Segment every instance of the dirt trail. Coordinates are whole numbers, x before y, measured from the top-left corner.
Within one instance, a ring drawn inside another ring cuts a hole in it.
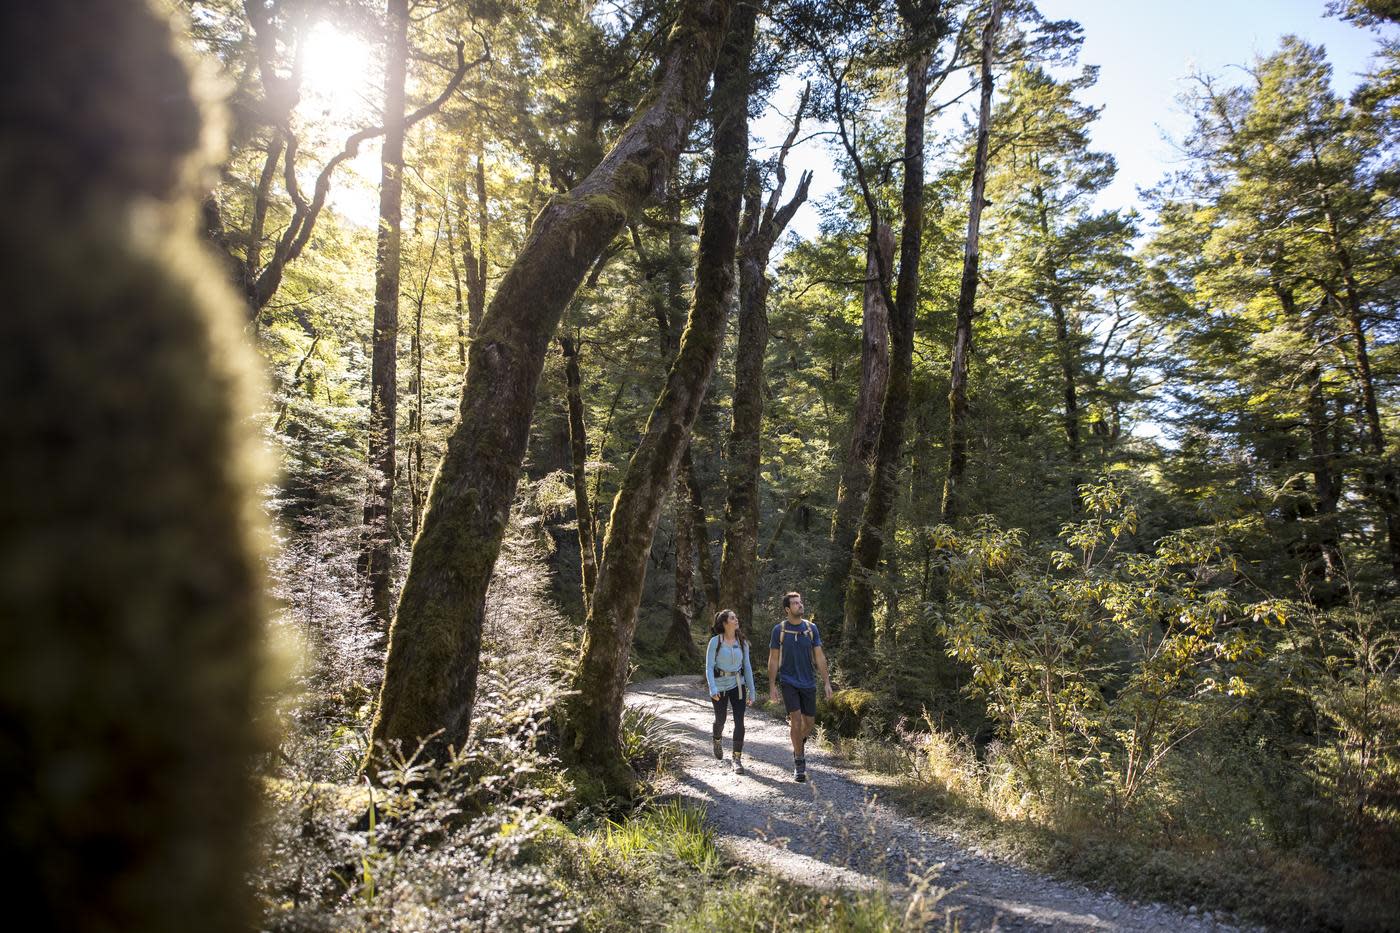
[[[731,730],[726,728],[726,761],[713,758],[710,736],[713,713],[702,677],[685,675],[638,683],[628,690],[627,703],[652,710],[674,725],[681,750],[675,779],[664,789],[704,805],[724,849],[733,856],[804,884],[870,889],[889,884],[898,895],[913,891],[910,878],[936,868],[936,887],[951,888],[939,905],[960,917],[964,930],[1044,930],[1221,931],[1238,929],[1211,916],[1155,904],[1133,904],[1117,897],[1001,863],[874,799],[879,789],[862,781],[861,773],[818,748],[808,747],[809,783],[793,782],[787,727],[765,712],[749,711],[745,744],[746,775],[732,774],[727,760]]]

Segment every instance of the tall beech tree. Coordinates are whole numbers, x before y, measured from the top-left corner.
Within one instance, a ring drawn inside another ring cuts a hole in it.
[[[405,124],[404,113],[409,44],[408,37],[409,15],[408,0],[388,0],[386,11],[386,59],[383,120],[384,138],[381,150],[381,176],[377,233],[368,442],[371,479],[364,510],[366,537],[360,567],[369,589],[371,610],[378,621],[387,627],[391,616],[391,584],[395,532],[392,519],[396,466],[398,392],[397,369],[399,319],[400,263]]]
[[[875,449],[879,439],[880,415],[889,375],[889,309],[885,302],[890,286],[887,276],[894,259],[894,234],[889,225],[881,222],[874,240],[868,239],[862,306],[862,331],[860,380],[856,402],[850,419],[850,437],[837,487],[836,502],[828,539],[830,556],[817,617],[824,622],[824,637],[835,648],[841,641],[841,621],[850,566],[849,557],[855,540],[869,487]]]
[[[991,105],[994,87],[993,66],[996,38],[1002,13],[1001,0],[993,0],[982,36],[980,56],[980,98],[967,231],[956,315],[952,353],[949,398],[948,467],[939,517],[944,524],[956,520],[961,503],[963,478],[966,473],[968,433],[967,379],[972,346],[980,254],[979,244],[990,144]]]
[[[1094,197],[1111,183],[1117,168],[1111,155],[1090,149],[1090,130],[1100,110],[1077,100],[1075,94],[1096,82],[1096,71],[1090,67],[1065,80],[1058,80],[1037,64],[1015,67],[1006,84],[1006,99],[994,114],[993,131],[998,134],[998,165],[988,179],[999,220],[1012,231],[1002,241],[1002,288],[1045,319],[1052,338],[1046,350],[1057,383],[1064,469],[1060,475],[1070,512],[1078,509],[1078,490],[1091,466],[1083,432],[1089,413],[1083,396],[1092,380],[1088,357],[1092,317],[1098,316],[1102,293],[1118,281],[1135,232],[1133,219],[1114,211],[1095,211]]]
[[[918,303],[924,219],[924,173],[927,94],[934,51],[949,29],[940,2],[920,6],[902,5],[900,11],[910,51],[905,70],[904,140],[901,155],[903,171],[899,268],[895,294],[884,298],[890,307],[890,371],[881,411],[880,437],[876,447],[871,486],[851,556],[842,630],[843,666],[857,678],[863,674],[872,646],[875,584],[887,530],[897,496],[912,372],[915,316]],[[872,239],[880,216],[871,196],[865,195],[872,222]]]
[[[728,309],[733,297],[740,212],[748,147],[748,98],[757,9],[756,4],[739,4],[717,60],[710,112],[714,135],[709,181],[704,204],[691,310],[677,355],[615,497],[604,545],[597,588],[586,621],[580,661],[565,708],[564,753],[567,760],[599,780],[610,792],[630,793],[634,778],[620,751],[619,728],[627,668],[649,551],[665,495],[672,485],[722,345]]]
[[[745,214],[740,235],[739,258],[739,328],[730,433],[727,450],[729,491],[725,508],[725,529],[719,584],[718,606],[737,611],[742,625],[751,630],[758,566],[759,480],[764,391],[763,364],[768,339],[767,300],[770,284],[766,271],[774,245],[808,195],[813,174],[804,172],[790,200],[781,204],[786,177],[785,160],[797,136],[808,99],[808,90],[804,90],[790,131],[779,151],[773,170],[774,183],[765,203],[757,169],[751,170],[745,188]]]
[[[731,0],[685,0],[666,41],[652,87],[641,108],[599,164],[572,191],[552,197],[533,222],[526,243],[500,282],[470,346],[458,417],[434,481],[391,631],[384,681],[371,737],[376,744],[426,741],[434,753],[460,742],[467,732],[476,686],[486,592],[501,544],[526,447],[537,388],[547,349],[566,305],[597,258],[646,201],[658,193],[700,107],[731,14]]]

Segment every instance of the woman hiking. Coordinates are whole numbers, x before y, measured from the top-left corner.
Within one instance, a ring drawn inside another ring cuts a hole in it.
[[[744,774],[742,755],[744,735],[744,715],[747,704],[755,691],[748,641],[740,629],[738,617],[732,610],[722,610],[716,614],[712,629],[714,636],[710,639],[706,653],[706,677],[715,712],[713,731],[713,748],[716,759],[723,759],[722,740],[727,708],[732,708],[734,723],[732,762],[734,773]]]

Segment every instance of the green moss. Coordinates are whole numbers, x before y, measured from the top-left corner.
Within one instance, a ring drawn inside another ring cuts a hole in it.
[[[206,139],[183,59],[173,48],[169,16],[134,0],[101,4],[56,0],[0,7],[0,30],[9,51],[0,60],[0,108],[12,117],[0,154],[0,275],[7,284],[6,314],[0,316],[0,393],[21,400],[0,429],[0,601],[13,623],[0,627],[0,715],[10,724],[2,752],[5,837],[26,856],[10,875],[30,906],[54,929],[186,930],[193,915],[208,930],[247,930],[252,917],[244,880],[251,865],[256,793],[248,774],[255,757],[270,746],[261,702],[271,689],[264,654],[261,514],[257,491],[269,476],[248,419],[257,390],[256,365],[241,329],[247,312],[204,254],[189,225],[196,209],[184,189]]]
[[[834,693],[830,701],[820,708],[819,714],[822,726],[840,735],[850,737],[859,734],[865,718],[874,710],[876,695],[868,690],[857,688],[847,688]]]

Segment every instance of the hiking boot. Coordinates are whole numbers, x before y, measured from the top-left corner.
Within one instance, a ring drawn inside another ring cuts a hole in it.
[[[718,737],[713,739],[713,745],[714,757],[718,760],[723,760],[722,745],[722,739]]]
[[[796,782],[803,783],[807,781],[806,765],[805,758],[800,758],[795,760],[794,767],[794,779]]]
[[[743,764],[742,753],[735,752],[733,756],[732,763],[732,771],[737,774],[743,774],[747,772]]]

